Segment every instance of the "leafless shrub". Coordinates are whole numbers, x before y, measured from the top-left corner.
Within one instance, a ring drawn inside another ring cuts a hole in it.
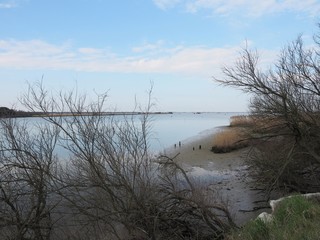
[[[58,199],[54,199],[54,189],[51,184],[51,179],[55,175],[56,159],[53,152],[58,138],[59,131],[56,127],[41,126],[37,125],[38,134],[34,134],[30,133],[30,124],[21,120],[8,118],[0,120],[0,220],[0,239],[49,239],[54,225],[54,219],[53,215]]]
[[[318,173],[319,175],[319,170],[311,158],[297,147],[292,139],[283,136],[279,137],[273,137],[267,140],[265,139],[259,143],[253,148],[250,156],[248,159],[249,164],[253,167],[255,177],[261,185],[269,191],[269,192],[274,189],[283,189],[289,191],[312,192],[317,191],[319,184]]]
[[[281,142],[282,149],[288,150],[285,157],[280,157],[277,163],[278,169],[282,169],[288,166],[288,162],[300,161],[301,170],[307,172],[312,175],[309,165],[310,160],[317,169],[320,164],[320,117],[319,113],[320,107],[320,75],[319,64],[320,60],[319,41],[315,41],[315,48],[306,48],[303,43],[301,36],[295,41],[282,51],[278,61],[273,67],[265,71],[258,67],[259,58],[257,52],[244,49],[240,57],[234,66],[223,68],[226,79],[215,79],[224,85],[231,86],[242,89],[245,92],[252,94],[252,98],[250,106],[252,115],[260,120],[260,124],[255,125],[256,139],[267,139],[271,142],[270,138],[282,136],[290,140]],[[275,179],[281,179],[281,175],[285,172],[282,171],[273,173],[278,175]],[[273,152],[277,151],[277,148],[269,150]],[[303,161],[306,156],[308,161]]]
[[[223,237],[223,233],[233,224],[226,207],[220,203],[213,201],[213,196],[195,187],[182,168],[171,159],[163,158],[158,161],[148,151],[149,111],[152,104],[149,100],[144,114],[121,116],[103,114],[107,95],[98,96],[97,102],[87,102],[85,97],[77,94],[77,92],[61,93],[57,96],[51,96],[39,82],[30,88],[28,93],[20,101],[32,112],[41,112],[43,125],[36,125],[30,136],[30,125],[22,125],[13,119],[5,119],[2,125],[1,146],[1,203],[0,220],[3,237],[23,239],[110,239],[218,239]],[[57,146],[65,149],[69,157],[53,154]],[[67,118],[58,114],[67,112]]]
[[[179,239],[216,239],[223,238],[224,233],[235,226],[229,213],[225,205],[215,199],[213,193],[198,186],[196,187],[193,181],[189,178],[184,170],[171,159],[166,157],[160,157],[160,164],[162,172],[161,179],[161,197],[162,201],[159,218],[158,222],[166,229],[164,238]]]

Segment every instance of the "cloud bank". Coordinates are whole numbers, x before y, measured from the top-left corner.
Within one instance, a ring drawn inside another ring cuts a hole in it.
[[[315,0],[267,0],[260,1],[252,0],[177,0],[173,1],[167,0],[153,0],[154,4],[161,9],[166,9],[175,7],[179,6],[184,8],[188,12],[196,13],[202,10],[207,10],[219,15],[229,15],[233,13],[237,13],[241,12],[242,15],[258,17],[268,14],[290,11],[288,12],[301,12],[306,14],[310,16],[315,16],[319,15],[320,11],[320,5],[319,1]]]
[[[91,72],[134,73],[167,73],[190,74],[200,75],[207,74],[211,74],[218,69],[224,64],[234,61],[240,48],[240,44],[237,46],[222,48],[211,48],[203,46],[194,46],[188,47],[184,46],[166,47],[164,41],[159,41],[153,44],[145,44],[141,46],[133,47],[130,53],[125,56],[121,56],[108,50],[104,49],[85,47],[75,48],[68,43],[57,45],[38,40],[23,41],[11,40],[0,40],[0,68],[5,69],[22,69],[41,70],[45,69],[56,70],[67,70]]]

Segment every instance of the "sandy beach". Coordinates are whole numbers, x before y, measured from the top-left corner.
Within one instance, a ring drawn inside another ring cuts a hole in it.
[[[249,170],[245,163],[245,159],[249,149],[248,148],[234,151],[230,153],[216,154],[211,152],[212,142],[215,132],[222,129],[218,128],[213,131],[208,131],[207,134],[202,134],[193,138],[181,142],[181,147],[178,143],[165,151],[165,154],[170,157],[173,157],[179,154],[175,159],[193,178],[204,178],[213,190],[217,197],[222,199],[227,204],[236,224],[240,226],[252,219],[256,218],[261,212],[265,211],[269,212],[271,209],[260,207],[268,207],[268,203],[262,201],[267,199],[264,194],[254,188],[253,182],[249,175]],[[260,210],[252,211],[257,208]]]

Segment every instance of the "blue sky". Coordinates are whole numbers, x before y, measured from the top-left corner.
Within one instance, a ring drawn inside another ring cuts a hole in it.
[[[108,91],[110,109],[116,109],[120,111],[129,111],[133,110],[135,96],[142,105],[147,99],[146,93],[152,81],[154,86],[153,99],[156,105],[153,111],[247,111],[249,97],[237,90],[220,86],[212,80],[212,76],[221,77],[221,66],[231,65],[236,59],[241,48],[246,44],[260,52],[263,66],[267,66],[275,60],[281,48],[296,38],[299,34],[303,34],[306,44],[312,44],[312,36],[320,30],[317,25],[320,21],[320,1],[310,0],[169,0],[0,0],[0,81],[1,85],[0,106],[15,107],[19,108],[18,97],[27,90],[27,83],[38,81],[43,77],[44,85],[52,91],[78,89],[90,96],[95,92],[101,93]]]

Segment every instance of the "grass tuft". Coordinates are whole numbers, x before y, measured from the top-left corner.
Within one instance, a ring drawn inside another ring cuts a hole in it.
[[[225,238],[229,240],[258,240],[263,239],[267,240],[286,239],[298,240],[303,239],[307,239],[311,240],[315,239],[319,239],[320,233],[320,203],[307,199],[299,195],[283,200],[277,207],[274,212],[274,217],[272,222],[266,223],[259,219],[249,222],[239,231],[235,231]]]

